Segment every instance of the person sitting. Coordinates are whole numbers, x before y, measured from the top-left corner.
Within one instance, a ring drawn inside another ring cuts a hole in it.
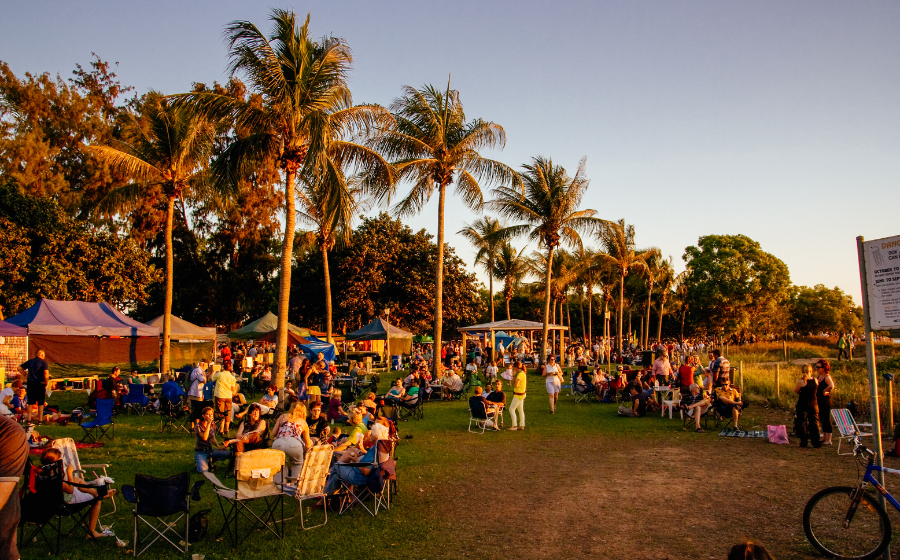
[[[201,473],[212,470],[211,468],[214,460],[230,458],[231,454],[230,450],[224,448],[220,449],[217,441],[214,420],[214,413],[212,407],[207,407],[202,410],[200,421],[196,423],[194,430],[195,438],[195,459],[197,471]]]
[[[16,379],[12,383],[10,387],[3,388],[0,392],[0,415],[7,416],[13,415],[9,407],[9,406],[13,397],[17,395],[19,388],[23,387],[23,384],[21,380]]]
[[[647,398],[640,390],[636,383],[629,384],[629,394],[630,392],[632,402],[630,407],[623,405],[618,408],[618,416],[633,417],[641,417],[646,415],[647,407]]]
[[[442,398],[449,399],[460,394],[463,388],[463,384],[461,379],[455,370],[451,370],[451,373],[445,379],[442,385]]]
[[[254,403],[248,408],[247,417],[240,425],[234,439],[227,440],[223,443],[226,448],[235,444],[235,456],[240,456],[243,452],[265,447],[265,437],[267,426],[266,421],[261,418],[261,405]]]
[[[296,479],[301,475],[306,450],[312,449],[313,443],[311,439],[309,427],[306,421],[306,407],[303,403],[297,402],[292,407],[289,412],[280,416],[273,429],[275,437],[271,448],[285,452],[289,465],[289,478]]]
[[[501,412],[505,408],[506,402],[506,395],[502,390],[503,382],[499,379],[493,382],[493,390],[489,393],[485,395],[485,398],[499,408]]]
[[[309,415],[307,422],[310,438],[323,443],[328,437],[330,430],[327,418],[321,414],[322,406],[322,402],[314,402],[310,404]]]
[[[92,536],[96,538],[113,535],[106,531],[102,532],[98,531],[98,522],[103,498],[111,498],[116,494],[116,489],[108,489],[104,486],[98,486],[94,488],[85,488],[73,486],[71,483],[82,485],[90,485],[84,479],[76,475],[73,465],[67,465],[65,475],[62,485],[63,492],[71,495],[71,499],[67,500],[69,504],[76,504],[94,501],[89,512],[88,527]],[[48,448],[41,454],[40,461],[42,465],[48,465],[62,460],[62,454],[60,450],[55,448]]]
[[[167,381],[162,384],[161,391],[161,396],[171,403],[178,403],[182,397],[186,394],[182,386],[175,381],[174,376],[170,375],[166,376]]]
[[[499,431],[500,431],[498,417],[499,408],[496,404],[489,401],[483,396],[483,389],[480,387],[475,387],[473,396],[469,398],[469,407],[473,412],[483,407],[486,416],[489,420],[492,419],[493,429]]]
[[[7,407],[10,412],[18,419],[30,420],[30,416],[27,398],[27,392],[25,386],[20,386],[9,400]]]
[[[352,462],[361,463],[375,463],[378,448],[375,444],[378,440],[370,433],[365,439],[365,444],[369,447],[358,450],[354,449],[342,455],[330,469],[323,492],[327,496],[335,493],[340,487],[341,481],[357,486],[365,484],[371,472],[371,467],[340,467],[339,464]],[[368,449],[364,454],[360,453],[363,449]]]
[[[696,431],[701,433],[704,431],[700,425],[701,418],[706,412],[710,406],[709,402],[705,397],[701,391],[699,385],[695,383],[691,383],[688,387],[689,394],[683,396],[680,402],[681,407],[687,416],[694,419]]]
[[[348,422],[349,416],[342,407],[342,391],[339,389],[334,389],[332,396],[328,403],[327,417],[329,421]]]
[[[290,406],[289,405],[300,400],[298,396],[298,393],[294,390],[292,381],[286,380],[284,389],[286,405]]]
[[[345,455],[343,452],[351,447],[355,447],[365,452],[366,448],[364,438],[369,429],[362,423],[362,414],[357,410],[353,410],[350,415],[349,422],[352,426],[346,438],[334,449],[336,456],[341,457]]]
[[[739,392],[731,386],[729,377],[720,377],[720,381],[721,385],[714,390],[716,395],[715,404],[718,413],[724,417],[732,416],[735,431],[739,429],[739,418],[741,410],[741,398]]]
[[[364,407],[371,414],[375,414],[377,406],[375,402],[376,394],[370,391],[366,396],[366,398],[359,402],[359,406]]]
[[[383,397],[384,404],[390,406],[396,405],[405,392],[402,379],[398,378],[392,387]]]
[[[274,385],[269,385],[266,390],[266,394],[261,397],[258,403],[253,403],[259,406],[261,415],[264,416],[273,412],[277,406],[278,402],[277,387]],[[235,415],[236,418],[242,418],[249,412],[250,408],[248,407],[247,409]]]

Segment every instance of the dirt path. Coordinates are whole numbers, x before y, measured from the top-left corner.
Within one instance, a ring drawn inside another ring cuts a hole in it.
[[[483,555],[483,544],[497,548],[493,558],[553,559],[579,557],[638,559],[724,558],[732,545],[747,539],[764,544],[778,558],[818,558],[806,541],[800,521],[806,500],[817,490],[830,485],[854,483],[857,469],[852,458],[838,457],[833,447],[798,449],[796,441],[790,446],[776,446],[759,439],[722,438],[679,431],[673,435],[636,438],[617,434],[567,438],[548,436],[517,446],[498,441],[487,450],[477,441],[466,469],[441,489],[437,513],[457,537],[429,556],[447,558]],[[768,413],[772,422],[785,423],[784,413]]]

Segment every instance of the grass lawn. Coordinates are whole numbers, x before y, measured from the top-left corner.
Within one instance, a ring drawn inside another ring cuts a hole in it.
[[[326,526],[304,532],[294,520],[281,541],[256,532],[235,550],[224,540],[215,540],[222,521],[209,486],[202,488],[203,501],[191,508],[211,507],[209,536],[191,549],[211,559],[328,558],[563,558],[589,556],[604,558],[724,558],[732,545],[746,538],[765,544],[777,558],[818,558],[807,543],[801,525],[802,506],[817,489],[836,484],[853,484],[857,475],[853,457],[837,457],[834,448],[798,449],[796,439],[791,446],[774,446],[760,439],[722,438],[712,429],[703,434],[683,430],[681,419],[655,416],[639,419],[617,418],[615,404],[575,403],[564,389],[557,415],[551,415],[541,378],[531,373],[526,403],[527,429],[523,432],[471,434],[466,431],[468,416],[466,402],[429,402],[422,421],[401,422],[398,452],[399,493],[392,508],[373,518],[358,508],[342,516],[332,513]],[[80,450],[82,463],[108,462],[117,484],[132,483],[136,472],[160,476],[193,470],[193,438],[183,433],[160,434],[156,416],[134,417],[117,416],[116,439],[102,448]],[[132,545],[130,509],[120,497],[118,513],[100,519],[130,544],[119,549],[112,538],[97,544],[79,540],[69,545],[59,558],[124,558]],[[754,405],[745,412],[744,428],[791,423],[789,413]],[[80,437],[80,427],[74,425],[42,429],[50,437]],[[66,408],[83,403],[84,393],[56,394],[50,399]],[[160,546],[144,554],[149,558],[179,557]],[[23,558],[47,557],[44,551],[35,546],[23,550]]]

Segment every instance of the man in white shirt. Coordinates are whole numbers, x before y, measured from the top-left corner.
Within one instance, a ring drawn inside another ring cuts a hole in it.
[[[462,380],[454,370],[451,370],[451,373],[445,377],[442,387],[442,394],[443,398],[447,399],[451,398],[454,394],[458,394],[462,391],[463,385]]]
[[[11,401],[15,394],[16,390],[22,386],[21,380],[15,380],[11,386],[3,389],[0,393],[0,415],[6,416],[13,415],[9,408],[7,401]]]

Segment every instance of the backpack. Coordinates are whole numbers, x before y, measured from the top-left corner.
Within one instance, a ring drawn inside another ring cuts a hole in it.
[[[203,539],[207,534],[209,522],[207,516],[212,511],[209,509],[203,509],[192,515],[189,520],[190,528],[188,536],[188,542],[193,544]]]

